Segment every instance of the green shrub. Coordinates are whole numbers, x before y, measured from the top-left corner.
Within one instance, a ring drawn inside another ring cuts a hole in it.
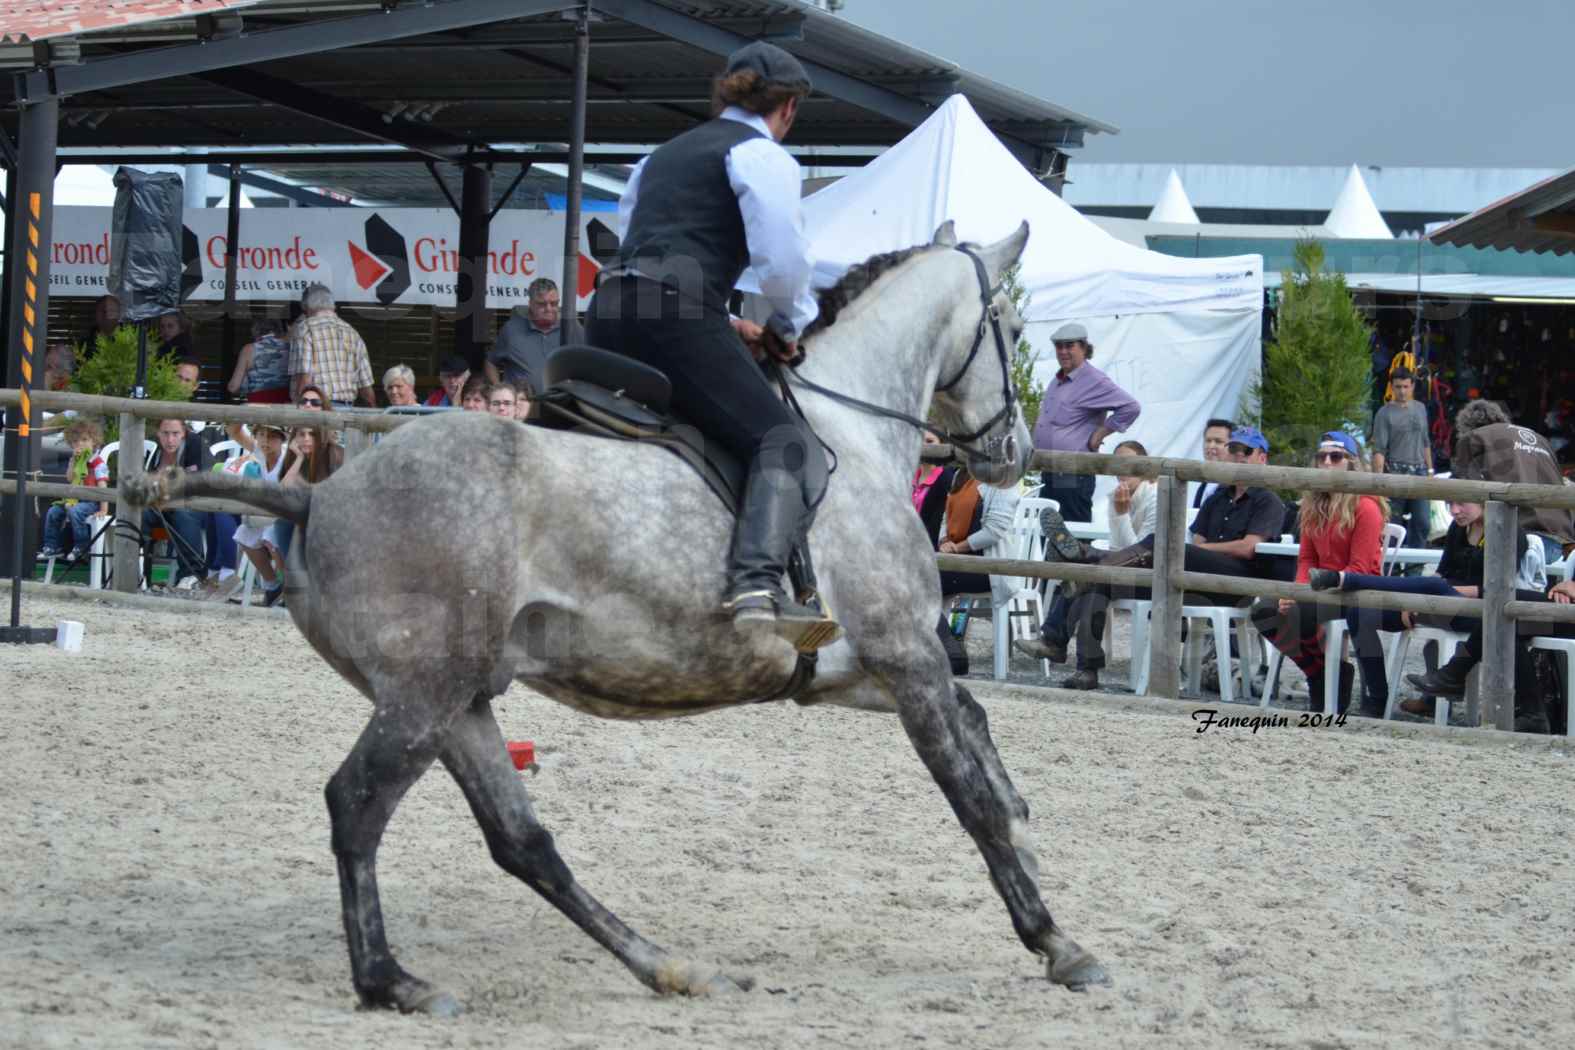
[[[1265,346],[1263,373],[1251,389],[1243,420],[1256,420],[1271,443],[1273,462],[1306,467],[1322,433],[1344,429],[1360,436],[1371,417],[1370,328],[1354,304],[1343,275],[1323,272],[1324,250],[1315,240],[1303,240],[1296,246],[1294,269],[1283,274],[1275,339]]]
[[[71,390],[81,393],[115,397],[130,397],[135,383],[138,352],[138,335],[135,325],[121,325],[110,338],[99,334],[94,355],[80,366],[71,383]],[[145,385],[148,399],[162,401],[190,401],[190,394],[177,378],[174,361],[160,353],[162,346],[156,334],[150,330],[147,343],[148,364]],[[118,440],[119,418],[114,417],[102,420],[106,442]]]

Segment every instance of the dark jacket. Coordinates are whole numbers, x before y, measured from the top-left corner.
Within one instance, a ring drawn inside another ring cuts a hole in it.
[[[1471,543],[1467,537],[1467,528],[1452,523],[1445,537],[1438,575],[1452,585],[1483,587],[1485,578],[1485,547]],[[1522,532],[1517,535],[1517,546],[1515,562],[1517,569],[1526,552],[1528,544],[1526,534]]]
[[[1472,431],[1457,441],[1453,462],[1454,474],[1458,478],[1496,482],[1562,485],[1564,480],[1553,452],[1546,439],[1532,430],[1511,424],[1492,424]],[[1522,528],[1549,536],[1565,546],[1575,542],[1575,512],[1556,508],[1523,508],[1519,520]]]

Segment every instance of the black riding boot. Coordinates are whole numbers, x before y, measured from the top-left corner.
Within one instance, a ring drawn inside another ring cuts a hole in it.
[[[1388,701],[1388,693],[1386,667],[1384,657],[1380,655],[1371,657],[1358,656],[1357,661],[1362,671],[1363,693],[1358,712],[1363,717],[1383,719]]]
[[[1342,715],[1347,712],[1353,692],[1355,673],[1355,667],[1341,660],[1338,666],[1337,712]],[[1318,674],[1308,678],[1309,692],[1309,711],[1320,714],[1324,709],[1324,676],[1329,672],[1329,667],[1326,663],[1324,670]]]
[[[830,644],[842,635],[842,627],[821,612],[798,603],[784,593],[782,582],[793,546],[807,530],[809,513],[800,485],[795,480],[776,477],[757,463],[751,473],[735,527],[729,560],[727,588],[723,611],[732,615],[736,627],[751,632],[769,632],[785,639],[805,653]]]

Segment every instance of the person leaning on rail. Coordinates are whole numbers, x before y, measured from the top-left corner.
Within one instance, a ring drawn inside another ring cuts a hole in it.
[[[1255,551],[1258,545],[1281,534],[1286,510],[1278,496],[1266,487],[1222,486],[1207,500],[1191,527],[1191,541],[1183,548],[1185,572],[1268,578],[1273,568]],[[1078,645],[1077,673],[1062,684],[1067,688],[1088,690],[1099,686],[1098,671],[1105,666],[1106,658],[1101,644],[1108,603],[1117,598],[1150,599],[1150,589],[1094,585],[1078,588],[1067,617],[1075,626]],[[1266,465],[1270,442],[1254,427],[1239,427],[1233,431],[1226,451],[1230,462]],[[1063,663],[1067,658],[1067,638],[1041,636],[1037,639],[1013,641],[1014,648],[1030,656]],[[1155,536],[1150,534],[1134,545],[1107,556],[1099,564],[1110,566],[1152,566]],[[1230,595],[1187,592],[1187,604],[1235,606],[1246,600]]]
[[[1383,528],[1390,512],[1384,498],[1361,494],[1311,491],[1302,494],[1299,513],[1300,539],[1295,582],[1307,583],[1312,573],[1341,570],[1377,576],[1381,571]],[[1328,671],[1327,659],[1338,665],[1338,711],[1344,714],[1353,695],[1354,670],[1339,653],[1324,653],[1322,624],[1349,614],[1343,607],[1260,597],[1252,606],[1252,621],[1259,631],[1307,675],[1312,706],[1317,710]],[[1382,719],[1388,698],[1384,657],[1375,633],[1369,632],[1370,647],[1357,649],[1364,687],[1360,715]],[[1314,455],[1314,468],[1335,471],[1365,471],[1355,439],[1344,431],[1325,432]]]
[[[1437,576],[1399,577],[1322,568],[1311,569],[1307,581],[1312,589],[1348,591],[1370,590],[1417,595],[1480,598],[1485,579],[1485,527],[1482,504],[1450,501],[1448,505],[1454,521],[1446,535]],[[1421,624],[1467,634],[1480,627],[1480,619],[1468,615],[1424,614],[1353,607],[1346,608],[1346,619],[1359,653],[1380,651],[1377,632],[1398,632]],[[1429,699],[1410,699],[1400,702],[1400,708],[1410,714],[1429,715],[1433,707]],[[1517,560],[1525,555],[1527,539],[1524,533],[1518,534]]]

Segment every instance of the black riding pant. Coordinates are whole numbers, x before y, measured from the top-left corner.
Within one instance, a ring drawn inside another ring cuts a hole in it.
[[[666,373],[672,385],[671,410],[744,463],[749,482],[739,521],[762,520],[776,528],[791,528],[801,536],[809,529],[813,508],[825,491],[827,474],[825,458],[809,430],[779,397],[722,312],[701,306],[675,289],[644,277],[624,276],[609,279],[599,288],[588,310],[587,339],[592,345],[623,353]],[[757,584],[774,588],[787,552],[773,539],[768,554],[735,544],[729,587]],[[749,513],[773,500],[783,514]]]

